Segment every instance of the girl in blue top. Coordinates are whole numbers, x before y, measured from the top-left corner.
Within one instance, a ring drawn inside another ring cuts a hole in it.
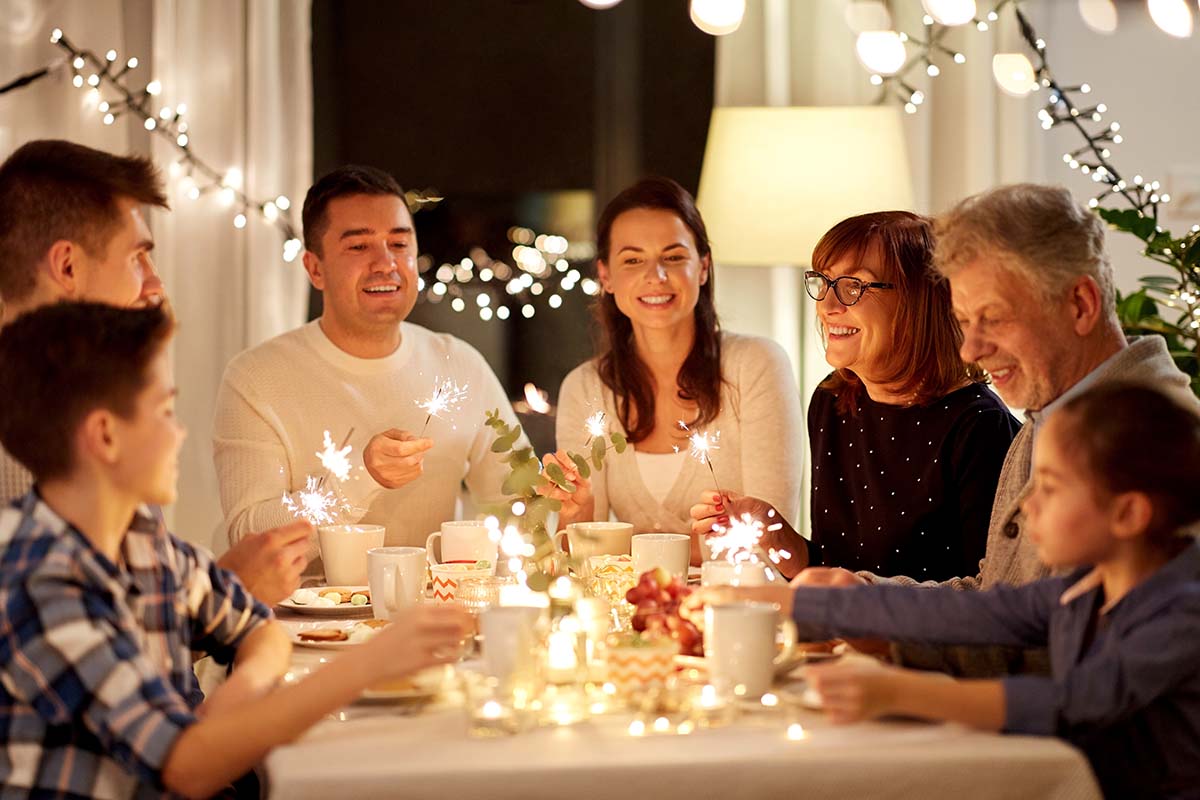
[[[988,730],[1061,736],[1085,752],[1107,797],[1200,798],[1200,542],[1185,530],[1200,521],[1200,419],[1152,389],[1107,384],[1071,400],[1047,420],[1035,442],[1033,488],[1023,505],[1042,559],[1049,566],[1073,572],[1017,588],[1003,587],[984,592],[882,585],[843,588],[764,589],[792,615],[803,638],[878,637],[914,642],[1049,647],[1052,676],[1018,675],[996,680],[952,680],[940,675],[893,668],[834,664],[808,670],[807,677],[834,721],[847,722],[890,714],[954,721]]]

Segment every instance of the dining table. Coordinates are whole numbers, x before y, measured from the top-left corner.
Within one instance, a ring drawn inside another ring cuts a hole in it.
[[[787,703],[771,708],[746,703],[723,725],[684,729],[665,717],[659,720],[618,707],[569,726],[540,726],[504,737],[474,738],[460,693],[450,679],[446,691],[428,703],[354,703],[326,717],[295,742],[275,749],[259,769],[268,797],[284,799],[397,798],[634,798],[895,798],[969,797],[973,800],[1044,797],[1048,800],[1098,800],[1102,795],[1084,755],[1057,738],[993,734],[954,724],[891,719],[835,726],[821,712]],[[303,675],[339,653],[295,647],[292,665],[294,675]],[[281,612],[281,622],[292,629],[312,624],[312,619]]]

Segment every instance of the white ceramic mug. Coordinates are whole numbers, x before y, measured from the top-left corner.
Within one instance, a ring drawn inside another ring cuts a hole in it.
[[[631,553],[631,540],[634,528],[631,523],[603,521],[605,522],[582,522],[569,524],[566,529],[555,534],[554,541],[558,550],[566,552],[563,542],[564,536],[569,545],[571,557],[579,560],[579,564],[587,564],[590,557],[601,555],[626,555]]]
[[[760,586],[767,583],[767,566],[760,562],[740,562],[736,563],[723,560],[713,560],[704,562],[701,566],[701,586]]]
[[[426,542],[427,560],[431,567],[436,564],[473,563],[480,560],[490,561],[494,575],[498,551],[498,543],[492,540],[490,531],[482,521],[468,520],[442,522],[439,531],[429,535]],[[439,545],[435,549],[435,541]]]
[[[318,532],[322,562],[324,566],[326,581],[329,585],[340,585],[361,586],[368,584],[368,570],[367,553],[370,549],[384,546],[385,528],[381,525],[333,525],[319,527]]]
[[[368,551],[368,579],[371,592],[373,613],[376,619],[390,619],[392,614],[402,608],[418,604],[424,592],[426,570],[425,549],[418,547],[397,546],[374,548]]]
[[[778,606],[768,603],[734,602],[706,606],[705,612],[705,657],[713,683],[721,690],[749,697],[759,697],[770,689],[776,667],[789,658],[796,644],[796,629],[791,620],[781,618]],[[782,625],[784,645],[782,651],[777,653],[776,638]]]
[[[483,637],[482,648],[483,671],[487,674],[503,680],[527,675],[533,671],[535,664],[536,625],[543,612],[542,608],[525,606],[491,606],[480,611],[479,618],[480,631]]]
[[[635,574],[639,576],[650,570],[660,566],[673,575],[677,575],[686,580],[690,561],[691,538],[688,534],[665,533],[645,533],[633,535],[631,547]]]

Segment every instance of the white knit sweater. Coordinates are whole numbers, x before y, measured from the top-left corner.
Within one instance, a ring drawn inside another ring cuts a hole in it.
[[[748,494],[769,502],[797,530],[803,465],[802,420],[799,395],[786,354],[776,343],[763,338],[724,333],[722,337],[722,372],[725,379],[719,416],[704,429],[710,433],[720,432],[719,450],[713,451],[711,461],[722,491]],[[610,509],[620,521],[632,523],[637,531],[691,532],[690,507],[697,502],[702,491],[716,488],[708,467],[689,457],[662,503],[655,500],[645,485],[632,446],[622,454],[608,453],[602,474],[592,477],[596,519],[609,519]],[[565,378],[560,391],[556,432],[558,447],[587,454],[584,420],[597,410],[605,410],[613,430],[621,429],[613,395],[602,383],[593,360],[576,368]]]
[[[307,476],[325,474],[317,456],[326,429],[338,445],[352,426],[351,478],[340,488],[357,511],[343,516],[341,521],[386,525],[388,545],[424,545],[427,535],[456,516],[457,503],[464,480],[476,505],[498,501],[506,467],[490,449],[494,436],[484,424],[486,410],[498,408],[510,425],[517,422],[502,386],[482,356],[462,340],[402,322],[400,347],[392,355],[377,359],[356,358],[337,348],[315,321],[240,354],[228,364],[219,393],[214,428],[214,457],[229,540],[292,521],[281,497],[304,487]],[[362,450],[373,435],[393,427],[419,433],[427,415],[415,402],[429,398],[437,378],[452,378],[469,392],[461,409],[430,421],[426,434],[435,444],[424,456],[423,475],[399,489],[385,490],[362,468]]]

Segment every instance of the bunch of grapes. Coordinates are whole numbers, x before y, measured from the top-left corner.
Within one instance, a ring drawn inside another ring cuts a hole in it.
[[[626,600],[637,607],[632,619],[632,626],[635,631],[653,636],[668,636],[677,642],[682,655],[703,655],[701,630],[697,623],[700,609],[688,600],[692,592],[679,576],[673,576],[660,567],[642,574],[637,584],[626,593]]]

